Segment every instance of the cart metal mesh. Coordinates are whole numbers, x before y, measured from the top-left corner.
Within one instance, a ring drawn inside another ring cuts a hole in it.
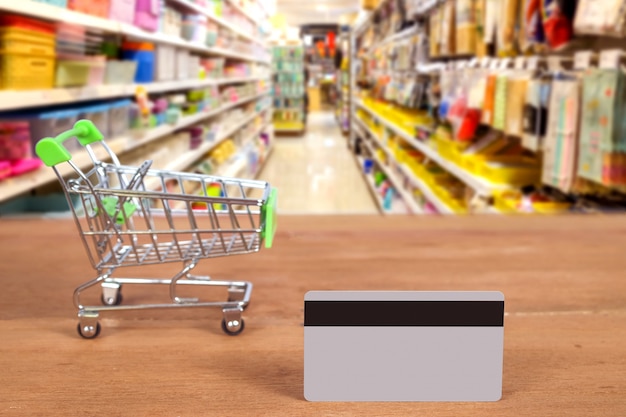
[[[102,163],[85,175],[64,181],[70,201],[80,201],[73,211],[86,248],[93,266],[97,269],[196,260],[204,258],[251,253],[260,250],[266,224],[264,204],[270,198],[271,188],[267,182],[224,178],[194,174],[147,169],[148,163],[139,168]],[[211,187],[214,191],[219,188],[220,197],[210,197],[207,192]],[[112,188],[112,184],[128,184],[132,187]],[[260,199],[250,196],[261,193]],[[158,193],[150,189],[161,189]]]

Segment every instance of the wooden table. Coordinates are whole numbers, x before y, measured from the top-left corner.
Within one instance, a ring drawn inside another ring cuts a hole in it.
[[[626,416],[626,217],[467,217],[463,218],[281,217],[275,248],[255,255],[201,262],[199,269],[216,277],[250,279],[255,283],[252,302],[246,313],[246,331],[236,338],[222,334],[219,324],[221,313],[216,310],[157,311],[110,314],[102,318],[103,332],[97,340],[83,340],[77,336],[75,312],[71,298],[74,286],[94,275],[70,220],[0,220],[1,265],[0,294],[0,415],[33,415],[302,416],[441,416]],[[506,297],[504,380],[504,399],[495,403],[308,403],[303,398],[303,296],[311,290],[501,290]],[[152,295],[125,287],[125,301],[145,301]],[[156,272],[174,274],[175,266],[165,266]],[[155,271],[140,270],[137,274],[153,275]]]

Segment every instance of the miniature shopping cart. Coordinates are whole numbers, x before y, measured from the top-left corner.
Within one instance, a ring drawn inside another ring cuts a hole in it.
[[[103,136],[91,121],[81,120],[71,130],[53,138],[45,138],[37,143],[36,152],[46,165],[53,168],[62,185],[91,264],[98,273],[98,277],[78,287],[74,293],[74,302],[78,310],[78,333],[85,338],[96,338],[100,331],[99,316],[101,312],[138,309],[195,307],[220,307],[223,313],[222,329],[228,334],[235,335],[244,330],[242,315],[250,300],[252,283],[242,281],[215,281],[210,278],[190,274],[200,259],[258,252],[262,246],[271,247],[275,230],[276,190],[265,182],[150,169],[152,161],[147,161],[139,167],[122,166],[113,151],[103,140]],[[121,287],[126,284],[141,285],[164,285],[169,287],[169,298],[166,303],[122,305]],[[174,277],[166,279],[124,278],[113,276],[117,268],[161,264],[181,261],[183,268]],[[202,286],[222,287],[226,301],[205,301],[180,295],[183,285],[189,290]],[[75,137],[85,148],[94,167],[87,172],[82,171],[62,143]],[[102,305],[82,305],[81,295],[85,290],[100,285]],[[61,170],[65,162],[72,168],[66,180]],[[98,155],[109,156],[111,163],[100,161]]]

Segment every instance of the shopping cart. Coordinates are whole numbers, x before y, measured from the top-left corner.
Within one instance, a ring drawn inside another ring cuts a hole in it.
[[[62,185],[91,264],[98,273],[98,277],[79,286],[74,293],[74,302],[79,316],[78,333],[85,338],[96,338],[100,332],[100,312],[139,309],[197,307],[220,307],[223,313],[222,329],[229,335],[240,334],[244,328],[242,313],[249,303],[253,284],[243,281],[217,281],[210,278],[190,274],[200,259],[258,252],[264,242],[267,248],[271,247],[276,226],[275,214],[277,193],[267,182],[150,169],[152,161],[147,161],[139,167],[123,166],[113,151],[103,140],[103,136],[90,121],[80,120],[73,129],[54,138],[44,138],[36,144],[36,152],[48,167],[52,167]],[[141,285],[164,285],[169,287],[169,298],[166,303],[122,305],[121,287],[126,284]],[[183,269],[170,279],[125,278],[113,276],[117,268],[161,264],[182,261]],[[198,286],[220,287],[227,290],[226,301],[202,301],[198,298],[179,296],[182,286],[192,290]],[[72,161],[72,157],[62,143],[74,137],[84,146],[94,167],[85,173]],[[86,290],[100,284],[102,305],[82,305],[81,294]],[[59,164],[68,163],[71,169],[67,180],[59,169]],[[113,163],[99,161],[96,151],[109,157]],[[95,143],[104,148],[95,150]]]

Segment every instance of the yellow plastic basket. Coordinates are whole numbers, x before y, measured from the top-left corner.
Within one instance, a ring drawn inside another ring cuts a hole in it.
[[[7,53],[33,55],[45,57],[55,57],[55,39],[53,35],[48,35],[41,33],[14,28],[0,29],[0,50]]]
[[[520,214],[517,208],[521,200],[521,193],[518,191],[505,191],[500,193],[496,193],[494,196],[494,205],[498,211],[504,214]]]
[[[497,162],[491,161],[479,166],[478,175],[494,183],[499,184],[518,185],[516,186],[536,184],[540,182],[541,174],[540,166],[536,164],[522,163],[517,163]]]
[[[54,87],[55,69],[55,58],[49,57],[18,53],[0,52],[0,89],[7,89],[23,90],[36,89],[50,89]]]

